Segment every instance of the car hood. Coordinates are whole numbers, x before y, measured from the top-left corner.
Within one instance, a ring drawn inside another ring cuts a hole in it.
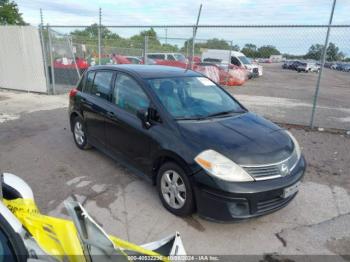
[[[204,150],[212,149],[231,159],[236,163],[242,165],[255,165],[275,163],[285,159],[290,156],[294,148],[293,142],[287,134],[278,126],[263,118],[251,113],[245,113],[238,116],[219,118],[214,118],[209,120],[191,121],[178,121],[180,131],[186,140],[196,152],[193,153],[197,154]]]

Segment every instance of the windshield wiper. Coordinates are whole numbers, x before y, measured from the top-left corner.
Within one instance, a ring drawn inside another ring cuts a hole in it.
[[[204,116],[200,117],[180,117],[174,118],[177,120],[201,120],[207,118]]]
[[[207,116],[202,116],[184,117],[180,117],[174,118],[177,120],[201,120],[213,117],[223,116],[227,115],[236,114],[241,114],[246,112],[244,111],[237,111],[231,110],[229,111],[224,111],[212,114],[206,115]]]
[[[206,116],[208,117],[212,117],[221,116],[228,115],[234,113],[239,113],[241,112],[237,112],[233,110],[229,110],[231,111],[224,111],[208,115]]]

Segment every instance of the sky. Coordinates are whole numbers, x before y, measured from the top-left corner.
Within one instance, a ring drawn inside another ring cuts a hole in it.
[[[191,25],[195,23],[200,4],[203,4],[199,25],[213,24],[215,25],[224,24],[242,25],[247,24],[327,24],[333,0],[216,0],[212,1],[202,0],[153,0],[149,1],[141,0],[103,0],[95,1],[81,0],[77,1],[59,0],[16,0],[25,21],[35,26],[40,23],[40,16],[39,9],[42,8],[44,16],[44,24],[57,25],[88,25],[98,22],[98,8],[102,7],[102,24],[107,25]],[[205,39],[215,37],[225,39],[241,46],[248,41],[261,45],[267,43],[271,43],[285,50],[292,49],[296,53],[301,53],[313,42],[324,42],[324,29],[307,29],[291,30],[279,29],[269,30],[251,29],[247,30],[225,29],[214,29],[199,30],[197,37]],[[350,24],[350,0],[338,0],[334,15],[333,24]],[[333,30],[333,41],[338,43],[350,56],[350,28]],[[166,32],[163,28],[158,30],[158,34],[163,37],[188,38],[193,34],[191,29],[170,29]],[[113,31],[123,36],[128,37],[141,29],[114,29]],[[181,46],[180,40],[172,40]],[[65,32],[70,29],[61,29]],[[303,40],[303,46],[299,42]]]

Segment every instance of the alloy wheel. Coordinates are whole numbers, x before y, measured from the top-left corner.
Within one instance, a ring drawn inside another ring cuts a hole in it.
[[[74,129],[74,133],[75,139],[79,146],[83,145],[83,144],[85,140],[85,135],[83,129],[82,123],[79,121],[78,120],[75,124]]]
[[[173,170],[169,170],[165,172],[164,172],[161,178],[161,191],[164,199],[169,206],[175,209],[179,209],[185,204],[186,200],[186,188],[184,183],[181,177],[178,173]]]

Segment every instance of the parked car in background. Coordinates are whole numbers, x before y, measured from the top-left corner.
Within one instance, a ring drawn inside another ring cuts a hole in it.
[[[269,58],[259,58],[258,61],[260,63],[272,63],[273,61]]]
[[[291,69],[290,66],[295,62],[293,61],[286,61],[282,64],[282,68],[285,69]]]
[[[294,61],[289,65],[288,69],[295,70],[297,70],[298,66],[302,64],[302,62],[298,61]]]
[[[263,67],[260,65],[251,62],[244,54],[240,52],[227,50],[213,49],[206,49],[202,54],[202,61],[208,62],[212,62],[211,61],[207,59],[216,59],[221,60],[221,63],[228,63],[247,69],[249,72],[249,78],[262,76],[263,74]]]
[[[320,66],[319,66],[315,63],[303,62],[299,65],[298,65],[296,70],[299,72],[314,72],[318,73],[320,70]]]
[[[136,64],[143,64],[143,59],[139,57],[135,56],[125,56],[126,58],[127,59],[131,62],[129,63]]]
[[[296,195],[306,167],[306,163],[298,143],[291,133],[261,117],[251,113],[225,90],[211,80],[196,72],[173,67],[140,65],[112,65],[91,67],[85,72],[77,87],[70,92],[69,101],[69,121],[74,141],[79,149],[87,149],[90,145],[97,148],[130,167],[141,175],[145,175],[155,184],[162,203],[167,210],[178,216],[187,216],[192,214],[195,210],[203,217],[221,221],[228,221],[255,217],[270,213],[286,206]]]
[[[350,72],[350,64],[346,64],[342,67],[342,71],[346,72]]]
[[[331,62],[326,62],[324,65],[325,68],[332,68],[330,67],[334,64]]]
[[[338,69],[342,66],[341,65],[340,63],[333,63],[330,68],[334,70],[340,70]]]
[[[162,60],[179,61],[184,63],[188,63],[188,61],[184,55],[180,53],[147,53],[147,58],[149,58],[155,60]]]
[[[203,62],[204,63],[196,63],[193,68],[195,72],[199,72],[203,74],[215,82],[227,86],[240,86],[244,84],[247,79],[247,70],[243,68],[230,64],[219,64]]]

